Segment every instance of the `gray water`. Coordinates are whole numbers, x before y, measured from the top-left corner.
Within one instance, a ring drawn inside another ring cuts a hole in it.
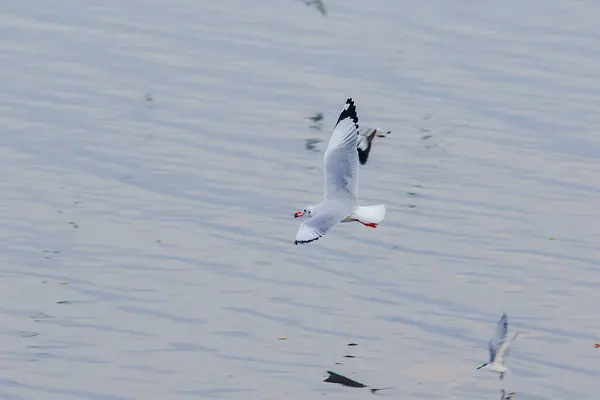
[[[383,396],[400,399],[499,399],[500,389],[517,392],[517,399],[597,399],[600,374],[599,274],[600,118],[600,58],[599,3],[577,1],[328,1],[327,17],[298,1],[64,0],[57,2],[3,0],[0,15],[0,167],[2,171],[0,213],[0,399],[356,399],[371,396],[370,392],[321,382],[328,368],[375,387],[392,386]],[[392,136],[376,140],[369,162],[361,171],[359,194],[363,204],[387,204],[387,219],[376,229],[345,223],[311,245],[293,246],[298,223],[292,213],[323,198],[322,153],[304,150],[304,139],[317,136],[325,141],[347,96],[355,98],[361,124],[392,130]],[[502,311],[508,312],[510,329],[522,331],[508,359],[509,374],[500,382],[496,374],[474,369],[487,359],[487,342]],[[310,130],[308,117],[318,111],[325,114],[324,132]]]

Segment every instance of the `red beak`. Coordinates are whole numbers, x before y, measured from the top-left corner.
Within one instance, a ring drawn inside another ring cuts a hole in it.
[[[300,211],[299,211],[295,213],[294,216],[296,218],[302,217],[304,214],[304,212]]]

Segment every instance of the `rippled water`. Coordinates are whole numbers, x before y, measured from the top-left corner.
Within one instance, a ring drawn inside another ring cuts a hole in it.
[[[554,0],[486,2],[466,1],[329,1],[327,18],[298,1],[183,1],[100,0],[47,2],[24,0],[3,3],[0,15],[0,146],[1,188],[0,395],[1,399],[262,399],[357,398],[371,395],[366,391],[321,382],[329,368],[376,387],[392,386],[385,396],[401,399],[498,399],[500,390],[516,391],[519,399],[596,399],[600,375],[599,284],[600,137],[599,4]],[[355,97],[361,124],[393,130],[389,138],[377,139],[368,164],[361,171],[360,201],[388,205],[387,220],[376,230],[346,223],[307,247],[292,245],[299,222],[291,217],[297,209],[322,199],[322,153],[305,151],[303,141],[316,134],[326,138],[347,95]],[[502,311],[508,312],[511,328],[523,331],[509,357],[510,373],[500,382],[495,374],[474,369],[487,359],[486,344]],[[310,131],[308,115],[325,113],[325,132]]]

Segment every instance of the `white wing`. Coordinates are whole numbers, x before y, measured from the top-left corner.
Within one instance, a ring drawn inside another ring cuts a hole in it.
[[[497,352],[495,357],[494,362],[503,365],[505,362],[505,360],[509,353],[510,349],[510,347],[512,343],[518,335],[518,332],[516,332],[507,340],[505,340],[499,348]]]
[[[490,354],[490,358],[489,363],[493,362],[496,356],[498,350],[502,345],[506,339],[508,328],[508,321],[506,313],[503,313],[500,319],[497,324],[495,333],[490,340],[488,344]]]
[[[319,214],[309,219],[299,226],[295,241],[295,245],[309,243],[317,240],[325,234],[351,212],[351,210],[343,204],[338,204],[338,202],[330,201],[326,201],[319,207]]]
[[[325,176],[325,199],[333,199],[351,201],[356,204],[356,200],[358,181],[358,153],[357,149],[358,131],[358,119],[356,113],[356,108],[353,100],[348,98],[336,124],[324,156]]]

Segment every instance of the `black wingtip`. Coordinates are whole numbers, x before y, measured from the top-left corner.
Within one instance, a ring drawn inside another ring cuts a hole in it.
[[[308,240],[295,240],[295,245],[302,244],[304,244],[312,242],[318,240],[321,236]]]
[[[353,99],[351,98],[347,98],[344,109],[341,112],[335,126],[337,126],[339,123],[341,121],[348,118],[352,119],[352,120],[356,126],[357,130],[358,128],[358,119],[356,111],[356,107]]]
[[[359,161],[361,165],[365,165],[368,159],[370,151],[372,146],[372,142],[377,132],[377,129],[373,129],[365,136],[360,138],[359,145],[357,148]],[[364,146],[365,141],[366,143],[366,148],[360,148]]]
[[[368,159],[371,148],[371,145],[369,144],[366,150],[362,150],[359,148],[357,148],[359,161],[361,165],[365,165]]]

